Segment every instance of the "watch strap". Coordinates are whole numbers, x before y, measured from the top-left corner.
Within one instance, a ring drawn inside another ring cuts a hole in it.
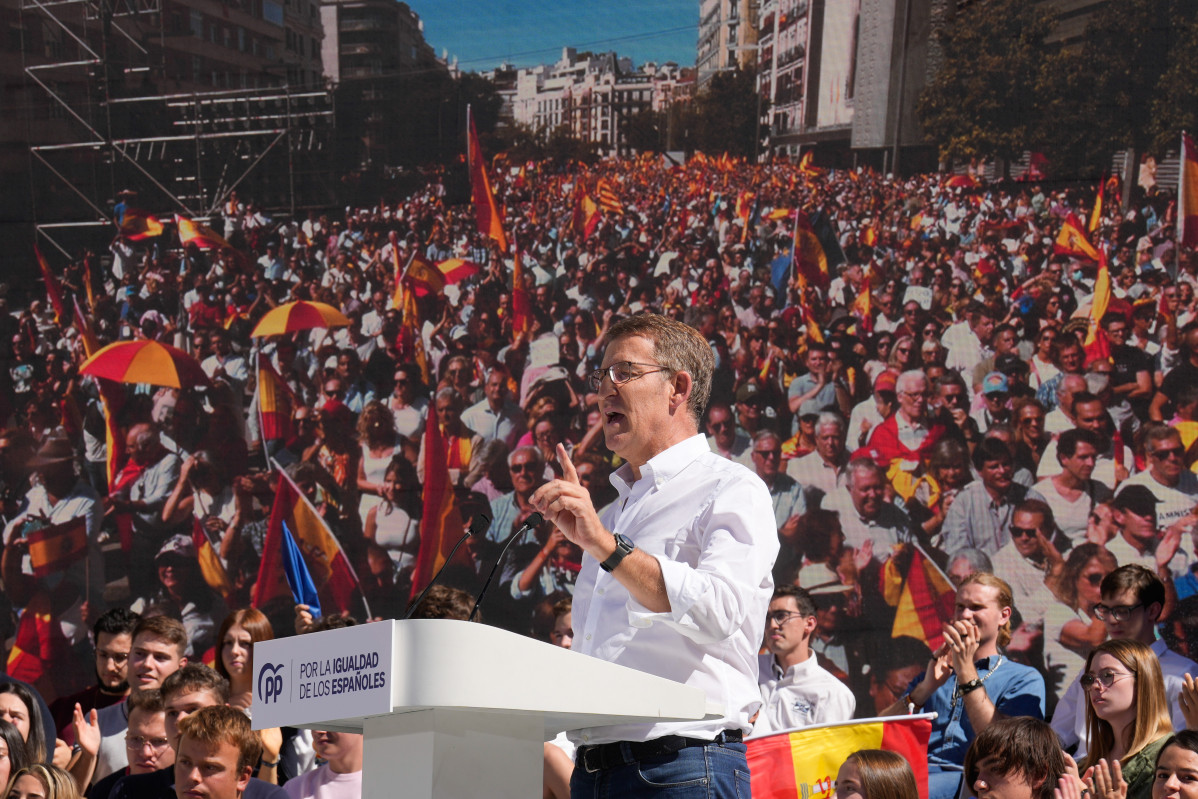
[[[963,696],[983,686],[983,680],[979,678],[974,678],[974,679],[960,685],[958,689],[959,693]]]
[[[625,557],[635,549],[635,544],[625,536],[618,534],[614,534],[616,548],[614,552],[604,561],[600,565],[603,570],[610,573],[620,564]]]

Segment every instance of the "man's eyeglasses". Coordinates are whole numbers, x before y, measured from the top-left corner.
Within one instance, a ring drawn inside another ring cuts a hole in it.
[[[1109,689],[1114,683],[1123,679],[1135,676],[1129,673],[1124,673],[1106,669],[1096,674],[1089,672],[1085,673],[1079,678],[1079,682],[1085,691],[1091,689],[1096,683],[1105,689]]]
[[[803,614],[797,611],[788,611],[778,610],[767,613],[767,622],[772,622],[780,626],[784,625],[793,617],[803,618]]]
[[[595,370],[589,376],[589,385],[593,391],[598,391],[605,376],[609,378],[614,385],[622,385],[651,373],[673,370],[656,364],[649,364],[623,361],[615,363],[605,368]],[[650,367],[646,370],[638,372],[632,368],[637,366]]]
[[[1012,525],[1009,528],[1012,538],[1028,537],[1033,538],[1037,536],[1039,531],[1035,528],[1023,528]]]
[[[764,459],[768,458],[769,459],[780,458],[780,449],[772,449],[762,450],[754,449],[753,451],[755,455],[762,457]]]
[[[1123,622],[1127,620],[1133,610],[1143,607],[1142,603],[1130,606],[1108,606],[1104,604],[1097,604],[1094,608],[1094,613],[1100,620],[1105,621]]]
[[[169,745],[169,740],[162,738],[148,738],[140,736],[126,736],[126,748],[130,751],[141,752],[147,744],[156,752],[160,752],[166,749]]]
[[[534,462],[525,462],[523,463],[515,463],[510,466],[510,472],[517,473],[527,472],[534,473],[539,470],[537,464]]]
[[[1152,457],[1162,460],[1169,458],[1171,456],[1179,458],[1179,459],[1184,457],[1185,451],[1183,447],[1176,447],[1174,448],[1168,448],[1158,449],[1151,452]]]

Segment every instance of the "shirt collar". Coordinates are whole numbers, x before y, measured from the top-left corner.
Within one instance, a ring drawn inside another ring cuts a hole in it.
[[[696,434],[670,447],[654,456],[641,467],[641,480],[649,479],[655,487],[659,487],[671,479],[705,452],[710,453],[710,448],[704,434]],[[637,481],[630,464],[625,463],[609,478],[612,484],[622,496],[626,495]]]

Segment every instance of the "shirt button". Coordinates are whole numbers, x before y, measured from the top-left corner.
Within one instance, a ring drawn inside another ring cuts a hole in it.
[[[600,595],[604,595],[606,590],[602,588],[598,588],[600,589],[597,589],[597,593]]]
[[[588,641],[592,639],[592,635],[591,634],[587,634],[584,638]]]

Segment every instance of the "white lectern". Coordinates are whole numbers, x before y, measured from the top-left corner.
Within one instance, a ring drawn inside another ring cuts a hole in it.
[[[609,663],[485,625],[452,620],[411,620],[381,622],[255,644],[254,729],[287,726],[365,733],[364,798],[435,797],[439,799],[473,799],[484,796],[529,799],[542,795],[542,744],[563,730],[620,723],[699,719],[721,713],[699,689]]]

